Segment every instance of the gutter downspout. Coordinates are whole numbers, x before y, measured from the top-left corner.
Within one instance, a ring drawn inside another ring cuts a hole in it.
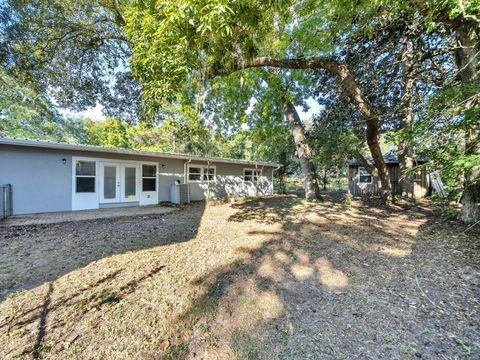
[[[187,166],[190,162],[191,164],[192,159],[190,158],[188,161],[184,162],[184,182],[185,184],[189,183],[187,181],[187,175],[188,177],[187,170]]]
[[[191,200],[190,197],[190,188],[188,184],[188,179],[187,166],[192,160],[190,157],[189,160],[185,162],[184,163],[184,184],[187,185],[188,199],[189,204]]]

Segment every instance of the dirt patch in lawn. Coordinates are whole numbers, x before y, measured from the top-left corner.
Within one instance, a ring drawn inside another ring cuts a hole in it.
[[[0,229],[0,284],[3,298],[0,307],[0,358],[165,358],[243,359],[352,358],[474,358],[479,352],[479,230],[445,218],[428,202],[404,204],[386,209],[354,200],[352,208],[345,208],[338,197],[328,197],[324,203],[308,203],[295,196],[250,199],[234,205],[212,205],[194,204],[171,214]]]

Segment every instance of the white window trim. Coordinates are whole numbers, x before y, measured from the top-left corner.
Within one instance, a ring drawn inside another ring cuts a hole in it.
[[[359,167],[358,172],[358,183],[361,184],[372,184],[373,182],[373,175],[367,171],[364,167]],[[368,182],[362,181],[360,180],[361,176],[370,176],[370,179],[372,179]],[[361,169],[363,169],[364,170],[366,174],[361,175]]]
[[[150,163],[142,162],[140,166],[140,170],[141,174],[140,173],[141,182],[140,191],[144,193],[153,193],[158,192],[158,164],[156,163]],[[143,188],[143,179],[155,179],[155,190],[151,191],[144,191]],[[155,166],[155,176],[143,176],[143,165],[154,166]]]
[[[142,203],[142,199],[145,194],[150,195],[155,194],[156,198],[155,203],[158,202],[160,179],[159,180],[160,172],[159,162],[151,161],[128,160],[120,159],[113,157],[109,158],[99,157],[77,156],[72,156],[71,166],[72,172],[72,177],[71,175],[72,183],[71,189],[72,197],[72,210],[76,210],[93,209],[98,208],[101,203],[99,196],[100,196],[100,180],[99,171],[101,162],[106,162],[120,164],[135,165],[139,165],[140,169],[142,164],[149,165],[157,165],[156,190],[155,192],[143,192],[141,185],[141,176],[139,177],[140,181],[138,186],[140,206]],[[75,165],[77,160],[86,161],[94,161],[96,164],[95,169],[96,173],[95,186],[95,193],[76,193],[76,178]]]
[[[77,157],[73,163],[73,189],[74,193],[79,194],[96,194],[97,190],[97,165],[95,160],[78,159]],[[94,180],[94,191],[92,192],[81,192],[77,191],[77,187],[76,180],[78,178],[93,178]],[[78,162],[93,162],[94,164],[94,169],[95,175],[77,175],[76,172],[76,163]]]
[[[258,183],[260,180],[262,176],[262,169],[248,168],[244,168],[243,171],[243,176],[242,180],[245,182]],[[245,180],[245,172],[248,171],[252,171],[252,180]],[[255,182],[254,178],[254,173],[255,171],[258,172],[257,179]]]
[[[208,172],[206,171],[208,168],[213,169],[214,173],[213,176],[213,180],[209,181],[212,182],[216,181],[216,166],[214,165],[209,165],[211,166],[200,164],[188,164],[187,167],[187,182],[190,183],[207,183],[208,181],[209,180],[204,180],[204,175]],[[200,180],[190,180],[190,168],[200,168]]]
[[[95,162],[95,193],[84,193],[87,194],[95,194],[98,192],[99,180],[98,174],[99,170],[99,164],[102,162],[108,162],[121,164],[136,165],[140,165],[140,173],[141,171],[141,165],[155,165],[157,170],[156,173],[156,187],[158,192],[159,182],[158,176],[159,174],[159,168],[157,162],[144,161],[130,160],[126,160],[114,158],[88,157],[72,156],[72,196],[75,194],[84,194],[82,193],[76,193],[76,161],[91,161]],[[140,188],[140,192],[143,192],[142,189]],[[86,176],[89,177],[94,177],[92,176]],[[142,176],[139,177],[142,179]],[[143,175],[143,173],[140,174]]]

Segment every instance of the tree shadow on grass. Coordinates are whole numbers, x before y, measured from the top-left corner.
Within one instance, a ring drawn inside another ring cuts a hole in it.
[[[461,343],[475,351],[475,319],[478,313],[472,290],[463,287],[470,279],[458,270],[468,263],[460,256],[470,249],[456,222],[447,224],[433,215],[428,206],[413,206],[405,211],[395,207],[387,210],[356,202],[350,210],[329,199],[321,204],[309,204],[296,197],[259,198],[240,204],[208,207],[208,217],[202,221],[199,236],[184,245],[181,239],[190,239],[199,229],[190,225],[189,211],[176,213],[160,228],[157,218],[139,222],[138,218],[115,226],[121,232],[106,240],[102,225],[82,228],[87,238],[96,239],[96,245],[108,240],[117,256],[100,256],[87,266],[57,278],[49,295],[48,283],[26,292],[14,294],[0,305],[0,358],[29,357],[35,352],[41,357],[123,358],[130,356],[149,358],[215,357],[220,358],[326,358],[345,357],[401,359],[420,351],[430,358],[466,357]],[[153,236],[156,232],[177,240],[178,244]],[[135,252],[130,240],[140,245]],[[452,242],[452,234],[458,237],[458,244]],[[49,257],[49,265],[56,263]]]
[[[1,228],[0,233],[7,235],[0,242],[2,249],[0,266],[7,271],[0,276],[2,286],[1,295],[6,298],[0,303],[0,358],[30,357],[39,358],[64,353],[102,326],[102,317],[123,307],[122,302],[134,300],[139,287],[143,290],[155,281],[151,280],[165,267],[165,257],[160,256],[163,247],[189,241],[196,237],[205,206],[203,201],[186,206],[178,211],[161,215],[145,215],[133,217],[74,222],[41,226],[36,225],[13,228]],[[10,282],[5,281],[4,274],[11,274]]]
[[[39,321],[38,332],[34,346],[32,351],[34,360],[40,358],[40,348],[43,342],[45,336],[46,326],[46,322],[49,310],[50,301],[51,299],[51,295],[53,291],[53,284],[51,281],[48,285],[48,289],[44,301],[42,305],[42,309],[40,313],[40,317]]]
[[[87,285],[66,296],[59,296],[53,297],[54,291],[54,282],[49,282],[46,291],[42,304],[25,311],[17,316],[4,319],[0,325],[0,331],[11,333],[21,329],[30,333],[30,337],[36,336],[32,346],[23,349],[13,348],[6,351],[3,355],[14,357],[31,355],[35,359],[42,358],[44,352],[59,352],[72,345],[82,333],[81,323],[93,311],[107,311],[137,289],[142,283],[156,275],[163,269],[165,265],[156,265],[155,267],[145,270],[139,275],[126,281],[119,278],[122,274],[123,270],[115,270],[102,277],[93,283]],[[49,338],[49,333],[59,328],[63,330],[63,337],[51,343],[44,340]],[[62,312],[68,309],[68,324]],[[90,318],[90,329],[95,327]],[[101,318],[94,321],[100,322]],[[51,319],[48,314],[52,314]]]
[[[69,222],[57,224],[10,227],[0,227],[0,262],[1,266],[0,283],[0,303],[10,292],[32,289],[46,282],[53,281],[62,276],[91,263],[110,256],[175,243],[188,241],[196,236],[199,224],[204,212],[205,206],[204,202],[198,202],[172,213],[157,215],[144,215],[129,217]]]
[[[177,319],[177,323],[190,328],[195,335],[186,343],[181,341],[171,349],[171,356],[175,357],[212,352],[218,357],[257,358],[326,358],[349,357],[376,358],[403,358],[407,356],[448,357],[465,356],[466,352],[458,343],[464,341],[471,346],[475,343],[474,323],[457,322],[458,315],[444,306],[438,311],[443,291],[463,293],[463,289],[454,276],[463,263],[455,258],[449,264],[426,266],[432,257],[449,256],[432,235],[444,230],[447,237],[455,234],[462,225],[454,222],[447,228],[434,215],[431,208],[414,204],[402,204],[386,209],[373,208],[367,203],[357,204],[354,209],[346,209],[334,201],[312,206],[295,197],[280,197],[273,199],[258,199],[234,206],[237,212],[228,219],[232,222],[255,222],[260,226],[248,233],[253,236],[264,236],[266,240],[258,246],[236,249],[242,255],[240,259],[193,280],[190,284],[201,289],[192,306]],[[467,254],[472,235],[462,244],[467,247],[461,250]],[[465,293],[470,300],[475,298],[471,289]],[[437,296],[436,300],[429,299],[429,291]],[[461,341],[448,340],[448,333]],[[440,273],[446,271],[447,281]]]

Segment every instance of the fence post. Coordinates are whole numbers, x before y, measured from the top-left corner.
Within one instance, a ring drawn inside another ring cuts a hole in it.
[[[11,184],[8,184],[8,203],[7,201],[8,207],[8,216],[11,216],[13,213],[13,201],[12,197],[13,193],[12,187],[13,188]]]

